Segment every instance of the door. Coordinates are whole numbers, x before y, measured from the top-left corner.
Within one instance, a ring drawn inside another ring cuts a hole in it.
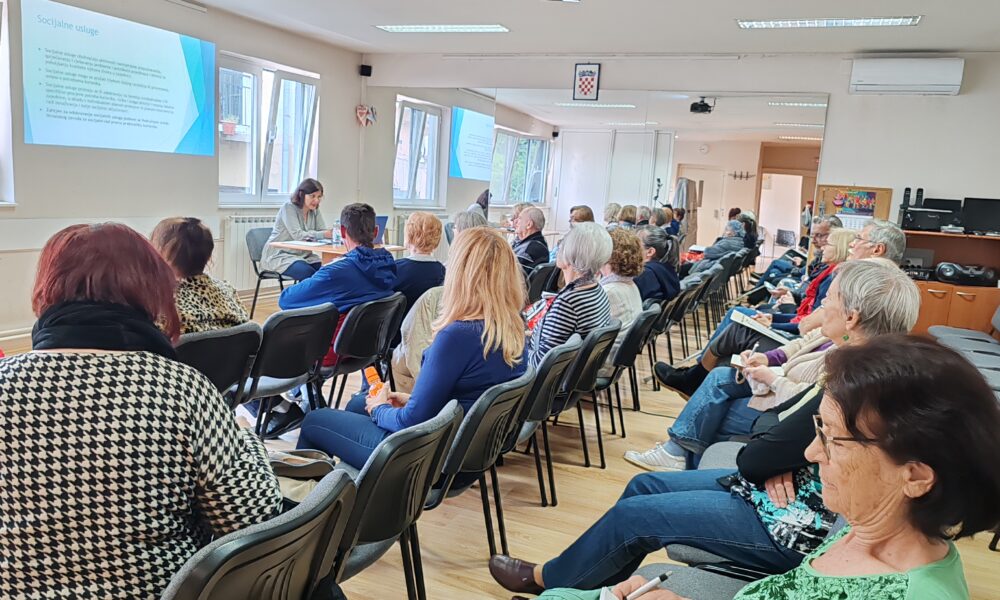
[[[603,216],[603,209],[607,202],[612,146],[612,132],[563,131],[560,136],[561,151],[560,166],[555,202],[545,229],[553,229],[563,232],[568,231],[568,220],[570,208],[575,205],[587,205],[593,208],[596,220],[601,221]]]
[[[942,325],[949,324],[949,316],[951,309],[954,288],[952,285],[938,282],[932,282],[916,281],[917,286],[920,291],[921,302],[918,320],[912,331],[913,334],[925,335],[929,327],[933,325]]]
[[[725,172],[720,169],[690,165],[679,165],[678,176],[697,182],[704,181],[700,206],[697,210],[697,238],[694,243],[704,246],[709,246],[722,234],[726,214],[723,208],[725,181]]]
[[[758,223],[765,231],[764,245],[761,252],[766,256],[781,256],[789,247],[774,244],[779,230],[794,232],[791,238],[797,243],[799,235],[803,177],[799,175],[773,174],[762,174],[760,205],[758,216]]]

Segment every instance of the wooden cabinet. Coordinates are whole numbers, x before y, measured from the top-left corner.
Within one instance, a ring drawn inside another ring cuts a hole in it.
[[[988,332],[992,330],[991,319],[1000,302],[1000,289],[987,287],[960,286],[939,282],[916,281],[917,285],[920,290],[921,303],[919,319],[912,333],[925,334],[931,325],[946,325]]]

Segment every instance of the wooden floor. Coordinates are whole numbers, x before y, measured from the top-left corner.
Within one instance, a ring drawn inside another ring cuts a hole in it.
[[[499,471],[510,547],[512,555],[535,562],[545,561],[559,553],[616,501],[627,481],[639,470],[622,459],[626,449],[646,449],[664,438],[666,429],[683,406],[683,399],[668,391],[653,392],[648,384],[643,384],[641,394],[643,413],[625,412],[627,439],[605,433],[604,439],[609,466],[605,470],[583,467],[578,429],[568,424],[551,429],[551,440],[555,461],[558,507],[540,507],[533,458],[521,454],[511,454]],[[475,487],[461,496],[447,501],[439,508],[424,514],[419,522],[423,562],[429,598],[436,600],[502,599],[512,596],[493,581],[487,570],[488,553],[479,489]],[[978,600],[1000,600],[1000,553],[990,553],[986,546],[991,537],[982,534],[959,544],[972,597]],[[349,598],[397,599],[406,597],[398,546],[371,567],[343,585]],[[592,411],[586,410],[592,457],[597,455]],[[261,321],[277,307],[272,299],[258,306],[256,320]],[[647,558],[647,563],[667,562],[665,552],[659,552]],[[644,356],[640,358],[640,378],[649,376],[648,365]],[[8,344],[4,348],[12,353],[27,347]],[[602,422],[608,432],[609,415],[603,411]],[[661,340],[660,357],[666,357],[665,343]],[[359,383],[354,376],[349,385]]]

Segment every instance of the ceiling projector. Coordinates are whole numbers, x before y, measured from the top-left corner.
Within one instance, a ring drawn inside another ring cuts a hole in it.
[[[709,114],[713,111],[714,107],[714,98],[712,106],[705,101],[705,97],[700,97],[700,100],[691,104],[690,107],[690,112],[696,114]]]

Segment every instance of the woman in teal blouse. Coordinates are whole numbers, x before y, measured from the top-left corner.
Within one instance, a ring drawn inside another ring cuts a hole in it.
[[[1000,454],[1000,406],[982,375],[958,353],[925,338],[890,334],[854,347],[847,347],[828,357],[826,391],[816,418],[816,438],[806,451],[806,458],[819,465],[824,505],[843,516],[849,524],[788,572],[750,583],[738,593],[735,600],[809,600],[828,597],[844,600],[964,600],[970,598],[959,555],[952,541],[1000,526],[1000,473],[995,460]],[[601,593],[551,589],[541,598],[595,600]],[[623,598],[645,582],[636,576],[612,589],[617,598]],[[795,495],[794,483],[768,490],[776,505]],[[642,595],[642,600],[678,600],[679,596],[665,588]]]

